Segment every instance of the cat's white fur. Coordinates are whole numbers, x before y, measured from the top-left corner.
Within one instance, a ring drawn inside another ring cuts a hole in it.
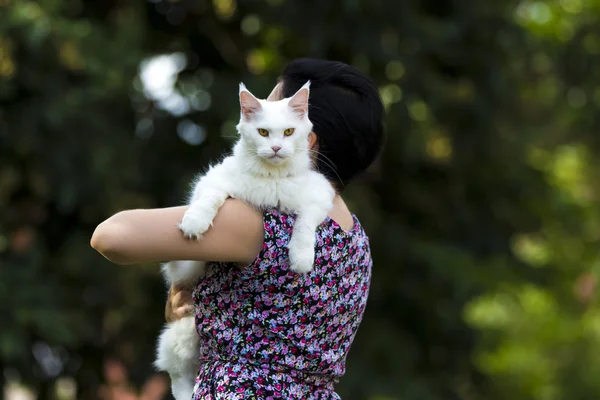
[[[260,209],[275,208],[285,213],[297,214],[288,248],[290,268],[299,273],[306,273],[312,269],[315,255],[314,248],[316,230],[326,217],[332,206],[335,191],[325,177],[312,169],[308,135],[313,129],[308,115],[309,81],[293,97],[277,101],[267,101],[256,98],[240,83],[240,94],[241,117],[237,127],[240,137],[233,150],[233,154],[211,168],[195,182],[188,209],[179,226],[186,237],[199,239],[210,227],[219,209],[228,197],[240,199]],[[178,400],[191,397],[196,374],[199,368],[199,339],[195,329],[194,318],[190,316],[167,325],[160,335],[155,364],[160,370],[168,371],[171,376],[173,396]],[[163,265],[163,272],[168,283],[192,287],[204,273],[204,263],[199,261],[175,261]],[[268,130],[268,136],[259,135],[259,129]],[[289,129],[295,130],[288,137],[283,133]]]

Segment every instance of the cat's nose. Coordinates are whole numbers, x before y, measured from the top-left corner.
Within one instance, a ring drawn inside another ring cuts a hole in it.
[[[281,148],[281,146],[272,146],[271,148],[276,154]]]

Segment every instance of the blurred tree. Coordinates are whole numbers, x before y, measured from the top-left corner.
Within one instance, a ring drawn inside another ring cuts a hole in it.
[[[388,144],[378,164],[347,191],[347,198],[372,237],[375,271],[368,311],[350,355],[347,374],[338,387],[343,399],[588,399],[600,397],[596,373],[600,366],[594,355],[600,344],[596,290],[600,238],[598,146],[600,72],[594,69],[600,55],[600,2],[579,0],[467,2],[447,0],[407,1],[380,0],[294,1],[185,0],[113,1],[0,0],[0,315],[0,367],[6,380],[20,379],[49,399],[58,376],[75,377],[79,399],[94,398],[107,379],[103,374],[104,359],[114,356],[124,362],[138,388],[151,376],[154,341],[162,323],[165,292],[155,265],[123,268],[112,266],[88,247],[94,226],[111,214],[125,208],[167,206],[180,203],[193,175],[231,146],[239,113],[235,93],[241,79],[258,95],[266,96],[286,62],[301,55],[337,59],[353,64],[375,78],[388,112]]]

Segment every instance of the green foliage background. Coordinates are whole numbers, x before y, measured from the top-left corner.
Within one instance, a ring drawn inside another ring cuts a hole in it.
[[[376,80],[388,111],[388,141],[380,162],[346,191],[346,198],[372,237],[375,265],[369,308],[348,359],[348,370],[338,389],[344,399],[468,400],[485,399],[538,400],[600,399],[600,314],[595,286],[600,268],[600,173],[598,157],[600,113],[600,0],[495,1],[429,0],[154,0],[149,2],[129,0],[0,0],[0,367],[2,380],[18,378],[38,391],[40,398],[52,398],[53,383],[61,376],[75,377],[79,399],[91,398],[103,380],[103,360],[110,355],[123,360],[137,386],[152,374],[153,344],[163,321],[165,291],[156,265],[117,268],[90,249],[89,238],[96,225],[111,214],[126,208],[171,206],[182,203],[190,178],[230,146],[238,112],[237,85],[242,79],[255,94],[266,97],[287,60],[303,56],[337,59],[357,66]],[[176,79],[175,90],[192,105],[186,113],[172,113],[145,95],[140,73],[142,62],[157,55],[183,55],[186,62]]]

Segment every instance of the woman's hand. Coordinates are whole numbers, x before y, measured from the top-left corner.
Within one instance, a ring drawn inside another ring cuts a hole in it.
[[[165,317],[167,322],[173,322],[185,317],[193,315],[193,304],[192,295],[190,291],[186,289],[172,285],[169,291],[169,294],[165,309]]]

